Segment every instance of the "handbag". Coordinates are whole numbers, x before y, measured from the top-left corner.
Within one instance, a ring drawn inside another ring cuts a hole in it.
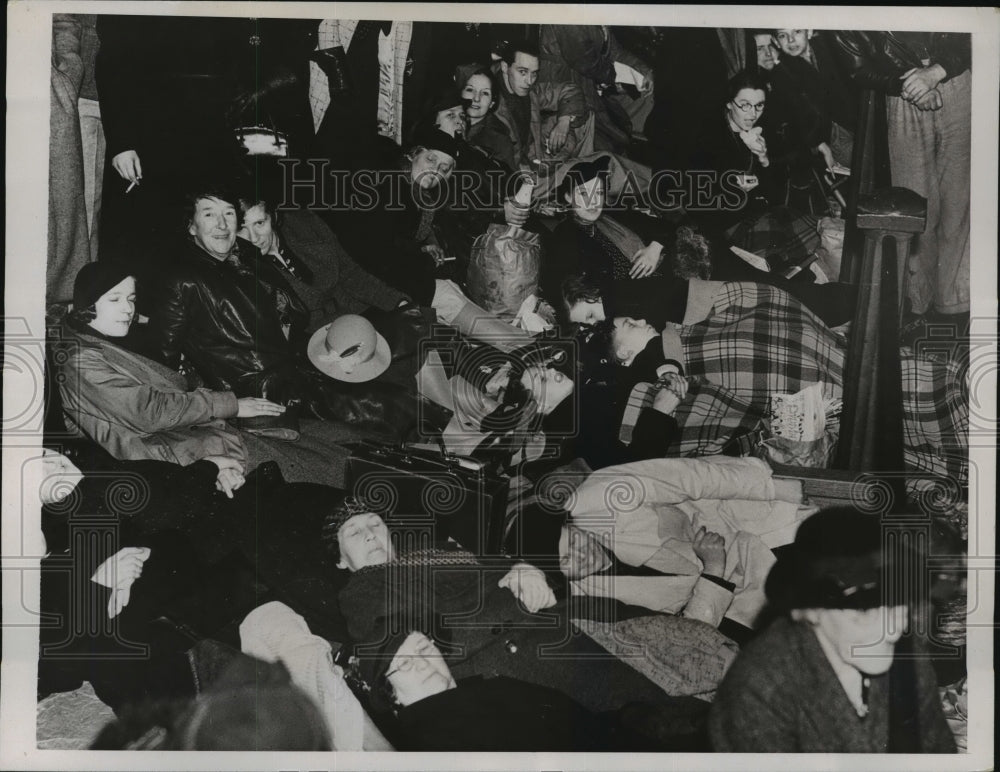
[[[409,527],[403,539],[414,539],[407,546],[413,548],[442,542],[450,538],[477,556],[502,555],[501,545],[510,483],[509,478],[491,472],[484,463],[467,457],[457,456],[439,450],[401,446],[393,446],[365,441],[347,446],[351,453],[346,468],[347,491],[371,502],[382,514],[387,523]]]

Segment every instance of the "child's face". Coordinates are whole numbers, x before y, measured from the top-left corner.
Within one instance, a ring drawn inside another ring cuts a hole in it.
[[[774,39],[781,49],[787,56],[800,56],[804,54],[809,45],[809,39],[811,30],[801,29],[775,29]]]

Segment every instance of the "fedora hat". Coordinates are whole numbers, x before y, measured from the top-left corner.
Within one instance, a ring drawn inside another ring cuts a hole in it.
[[[307,347],[307,355],[315,367],[325,374],[339,381],[358,383],[373,380],[385,372],[391,361],[391,352],[387,341],[375,328],[370,321],[359,315],[347,314],[320,328],[311,337]]]

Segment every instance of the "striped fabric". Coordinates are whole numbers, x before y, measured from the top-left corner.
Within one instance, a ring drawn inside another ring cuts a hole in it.
[[[794,394],[815,383],[823,383],[823,396],[827,401],[842,398],[845,340],[826,327],[818,317],[781,289],[761,284],[728,282],[718,292],[711,315],[701,322],[680,329],[688,375],[702,377],[711,383],[724,387],[763,413],[766,409],[769,396],[774,393]]]
[[[688,394],[674,413],[680,432],[677,440],[671,443],[665,455],[672,457],[692,457],[734,452],[738,455],[750,455],[763,429],[765,414],[760,407],[751,404],[727,389],[697,377],[688,377]],[[658,388],[654,384],[640,383],[631,392],[624,412],[619,438],[625,444],[631,444],[634,429],[642,410],[651,406]]]
[[[918,357],[910,347],[902,347],[901,354],[903,412],[904,460],[908,472],[921,473],[907,482],[911,493],[941,486],[928,478],[933,476],[944,477],[952,492],[969,485],[969,394],[966,379],[968,371],[961,360],[928,354]]]

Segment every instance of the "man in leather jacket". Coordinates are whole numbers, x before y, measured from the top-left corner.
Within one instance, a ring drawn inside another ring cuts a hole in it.
[[[971,35],[957,33],[840,31],[834,36],[853,80],[860,86],[885,93],[892,185],[911,189],[927,199],[927,224],[924,233],[918,236],[905,279],[912,312],[922,314],[931,310],[944,315],[967,314],[969,310],[970,261],[969,228],[971,136]]]

